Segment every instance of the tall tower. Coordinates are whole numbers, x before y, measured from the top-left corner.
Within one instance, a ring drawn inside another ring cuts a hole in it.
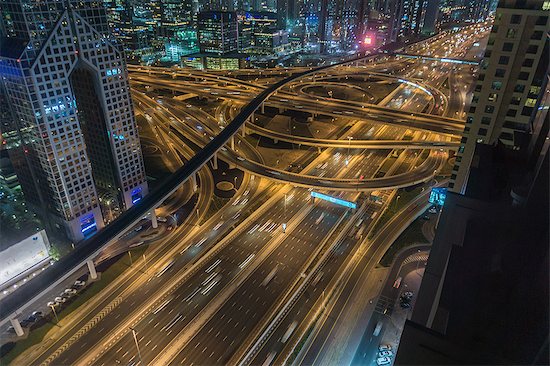
[[[550,28],[549,15],[550,5],[546,2],[535,0],[501,0],[496,11],[495,22],[491,32],[472,100],[461,142],[458,152],[449,187],[459,193],[464,193],[471,165],[478,164],[473,159],[476,144],[501,144],[509,149],[518,150],[525,148],[524,142],[533,129],[530,121],[540,106],[541,100],[546,92],[544,86],[548,79],[549,51],[548,33]]]
[[[31,176],[22,180],[32,179],[35,188],[25,191],[26,196],[36,197],[37,209],[62,234],[74,241],[78,241],[94,233],[120,211],[130,208],[147,193],[144,166],[122,48],[109,32],[106,14],[101,2],[85,0],[27,2],[22,0],[0,0],[2,9],[3,35],[0,50],[0,73],[14,116],[13,123],[21,138],[21,144]]]

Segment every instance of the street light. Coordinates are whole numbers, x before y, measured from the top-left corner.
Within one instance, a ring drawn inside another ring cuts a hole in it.
[[[351,136],[346,137],[348,138],[348,159],[346,160],[346,164],[347,166],[349,162],[348,160],[350,157],[351,139],[352,141],[353,137]]]
[[[420,260],[420,258],[417,258],[417,262],[416,271],[418,273],[419,266]],[[417,250],[418,255],[419,255],[421,251],[419,250]]]
[[[59,321],[54,305],[52,305],[54,304],[50,305],[50,309],[51,308],[56,320],[56,322],[58,325]]]
[[[138,356],[140,360],[140,364],[144,364],[143,363],[140,350],[138,341],[136,332],[134,328],[130,327],[129,328],[132,332],[135,343],[137,348],[138,354]]]

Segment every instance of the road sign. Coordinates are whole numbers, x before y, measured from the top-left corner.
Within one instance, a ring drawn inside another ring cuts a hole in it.
[[[334,197],[317,192],[313,191],[311,191],[311,197],[317,198],[346,207],[354,209],[358,208],[357,207],[356,203],[344,200]]]

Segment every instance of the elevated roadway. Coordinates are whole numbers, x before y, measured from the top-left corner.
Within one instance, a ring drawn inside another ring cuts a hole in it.
[[[78,243],[77,249],[67,255],[54,265],[45,270],[42,274],[27,284],[14,291],[12,295],[0,301],[0,324],[4,324],[12,318],[17,318],[18,314],[28,306],[42,297],[74,273],[89,260],[93,260],[106,246],[121,237],[127,230],[138,222],[170,196],[185,182],[193,176],[229,142],[258,108],[272,95],[290,82],[323,70],[360,61],[366,58],[362,57],[336,64],[319,67],[293,75],[278,82],[263,90],[246,105],[242,108],[238,115],[216,136],[201,150],[179,169],[161,183],[138,203],[126,211],[110,224],[90,238]]]

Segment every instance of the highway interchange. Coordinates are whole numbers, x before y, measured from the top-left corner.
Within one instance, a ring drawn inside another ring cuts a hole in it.
[[[325,295],[336,290],[336,278],[350,263],[398,188],[421,184],[427,188],[446,162],[449,150],[455,148],[463,126],[464,110],[471,81],[471,65],[438,64],[426,71],[426,62],[383,55],[363,65],[335,68],[287,86],[268,99],[262,109],[277,113],[291,111],[308,114],[314,119],[321,115],[336,120],[337,127],[321,138],[292,135],[291,131],[271,130],[250,120],[242,136],[218,153],[218,159],[245,172],[234,188],[235,194],[220,211],[206,218],[214,188],[214,163],[198,171],[196,212],[170,234],[151,247],[148,261],[138,262],[114,290],[98,297],[71,329],[66,329],[60,338],[33,354],[32,364],[132,365],[143,364],[258,364],[281,363],[298,339],[298,330],[280,341],[293,323],[299,329],[326,300]],[[197,71],[130,68],[135,108],[155,133],[155,143],[162,151],[160,158],[175,169],[187,161],[225,127],[223,121],[228,120],[263,88],[263,83],[247,80],[255,71],[216,73]],[[412,47],[408,51],[441,56],[466,57],[480,51],[472,45],[485,35],[473,28],[461,32],[446,34]],[[321,95],[313,96],[311,86],[332,87],[349,82],[353,81],[350,93],[361,93],[368,88],[357,88],[357,82],[371,86],[381,82],[395,84],[394,91],[373,104],[377,97],[371,95],[366,102],[343,100]],[[257,137],[297,144],[300,157],[290,165],[299,167],[292,170],[270,166],[264,160],[265,148],[260,148]],[[354,211],[310,198],[310,189],[318,189],[359,204]],[[380,244],[363,253],[363,258],[376,262],[390,243],[380,239]],[[188,182],[177,194],[172,206],[190,197],[194,182]],[[293,70],[279,70],[255,75],[274,81]],[[115,305],[100,317],[88,332],[78,332],[113,301]],[[190,98],[200,98],[219,107],[207,109],[191,104]],[[460,50],[449,48],[459,38],[466,40]],[[354,272],[353,281],[360,281],[362,272]],[[374,201],[370,195],[371,190],[379,190]],[[162,207],[166,214],[174,207]]]

